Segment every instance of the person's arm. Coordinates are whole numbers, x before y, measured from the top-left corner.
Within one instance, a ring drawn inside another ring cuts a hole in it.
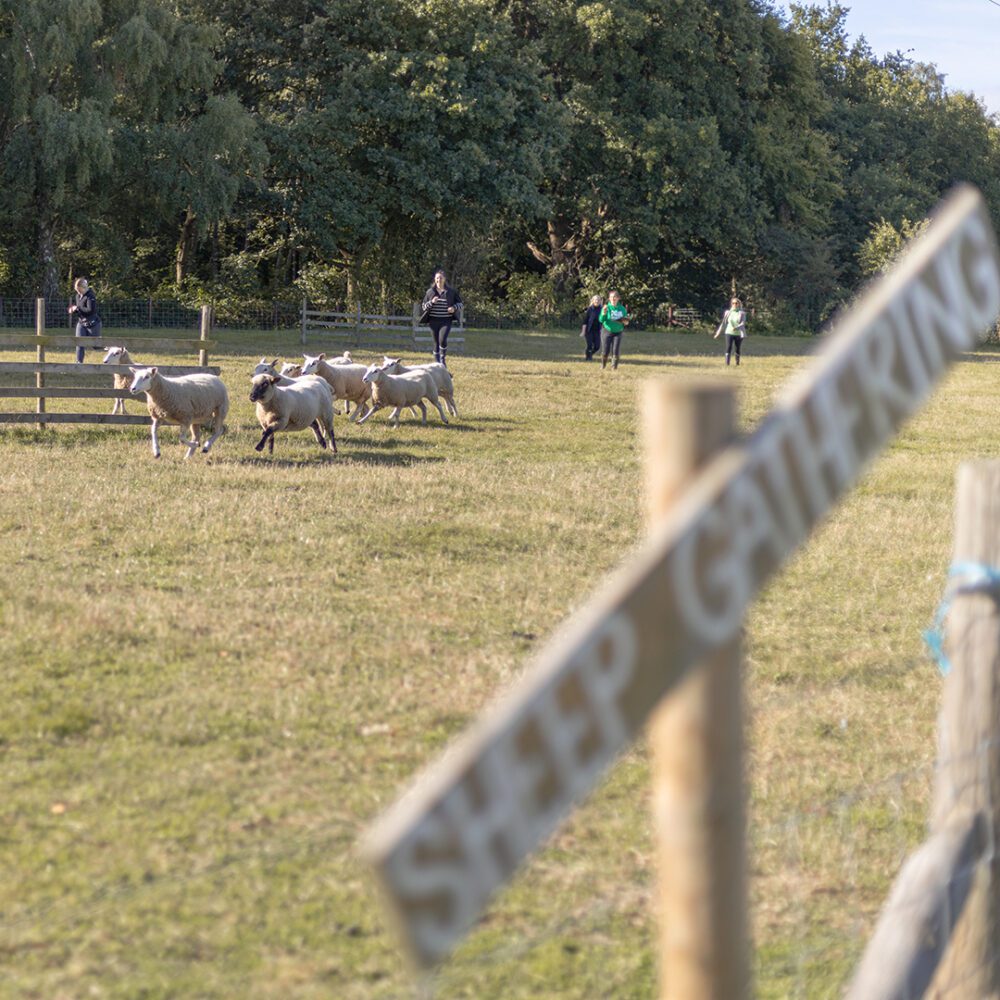
[[[430,307],[436,294],[436,290],[434,286],[431,286],[425,293],[422,303],[422,311],[426,312]]]
[[[96,298],[93,294],[88,292],[81,299],[77,310],[79,315],[86,318],[90,318],[96,311]]]

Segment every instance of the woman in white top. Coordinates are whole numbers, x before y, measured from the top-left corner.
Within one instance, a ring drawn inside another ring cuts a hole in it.
[[[735,352],[735,365],[740,366],[742,341],[746,334],[746,313],[739,298],[733,297],[729,307],[724,314],[713,338],[718,338],[722,332],[726,332],[726,365],[730,364],[731,355]]]

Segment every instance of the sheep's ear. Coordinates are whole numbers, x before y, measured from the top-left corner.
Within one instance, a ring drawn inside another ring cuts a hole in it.
[[[274,367],[277,367],[279,359],[277,358],[275,358],[272,363]]]
[[[155,375],[159,369],[155,366],[149,369],[149,371],[151,375]]]
[[[272,386],[276,384],[280,381],[281,376],[279,375],[269,375],[268,380]]]
[[[324,360],[327,358],[326,357],[325,353],[321,353],[318,357],[320,360]]]
[[[129,369],[130,371],[133,375],[137,374],[140,369],[130,366]]]

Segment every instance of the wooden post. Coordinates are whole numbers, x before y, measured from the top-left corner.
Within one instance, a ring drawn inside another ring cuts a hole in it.
[[[657,840],[660,913],[660,996],[665,1000],[735,1000],[749,996],[750,980],[747,920],[742,743],[741,647],[738,639],[725,645],[689,672],[653,712],[648,729],[653,775],[653,810]],[[696,474],[734,436],[735,396],[729,386],[659,380],[648,384],[644,406],[645,420],[648,510],[651,528],[663,521]]]
[[[936,834],[980,811],[985,815],[988,834],[987,859],[977,869],[972,892],[952,935],[952,943],[934,981],[934,996],[987,998],[1000,996],[1000,965],[995,952],[1000,934],[1000,859],[996,854],[995,834],[1000,827],[1000,586],[975,586],[963,595],[960,589],[948,614],[946,645],[952,669],[944,680],[939,727],[939,745],[931,828]],[[955,567],[963,563],[1000,569],[1000,461],[964,463],[958,472],[954,553]]]
[[[202,305],[201,310],[200,335],[200,341],[208,342],[212,323],[212,310],[210,305]],[[207,349],[203,347],[199,352],[199,366],[206,367],[208,360]]]
[[[40,338],[45,335],[46,325],[45,314],[46,302],[44,298],[38,297],[36,301],[36,336]],[[40,340],[37,345],[36,361],[40,364],[45,362],[45,350],[44,345]],[[45,397],[39,396],[37,400],[36,410],[37,414],[44,414],[46,407]],[[36,371],[36,388],[41,389],[45,384],[44,374],[40,371]],[[40,420],[36,426],[40,429],[47,427],[45,420]]]

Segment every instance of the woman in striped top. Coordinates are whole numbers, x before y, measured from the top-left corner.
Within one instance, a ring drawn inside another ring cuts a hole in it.
[[[447,284],[445,272],[440,269],[435,272],[434,282],[425,293],[422,305],[422,313],[432,332],[434,340],[434,359],[446,365],[447,339],[458,310],[463,302],[457,291]]]

